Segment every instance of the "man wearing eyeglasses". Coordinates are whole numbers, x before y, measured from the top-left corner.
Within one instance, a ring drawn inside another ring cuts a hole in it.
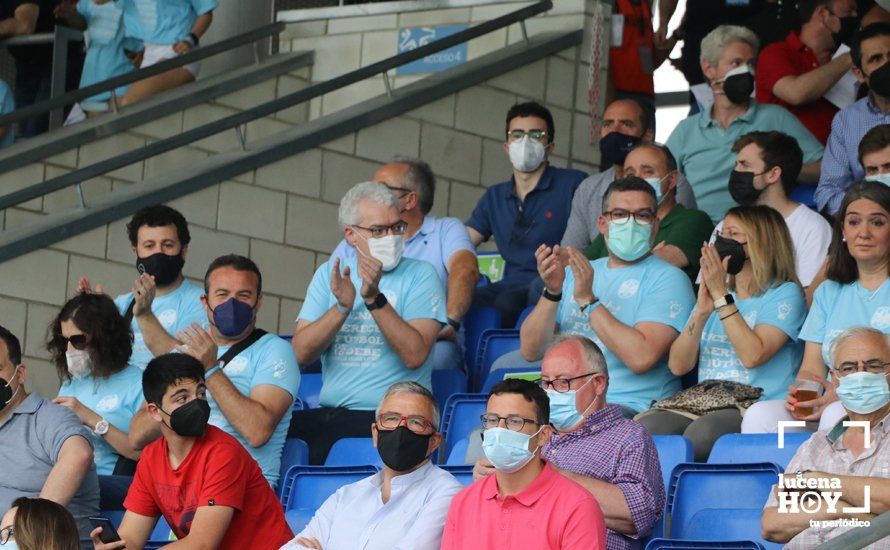
[[[566,228],[575,191],[587,174],[577,170],[557,168],[550,165],[548,159],[555,149],[555,130],[552,116],[548,109],[534,102],[516,104],[508,110],[504,148],[513,168],[512,176],[508,181],[491,186],[479,201],[466,224],[472,243],[476,247],[493,236],[498,250],[506,263],[502,281],[477,288],[473,300],[473,306],[495,306],[501,314],[503,326],[514,326],[520,314],[528,302],[529,283],[537,278],[534,250],[542,243],[552,246],[559,243]]]
[[[788,544],[784,547],[792,550],[812,548],[837,537],[854,527],[853,522],[823,525],[817,522],[835,520],[870,520],[890,510],[890,386],[890,336],[870,327],[852,327],[840,334],[831,344],[832,378],[847,416],[831,429],[818,431],[802,444],[786,468],[784,476],[803,480],[839,480],[823,491],[833,492],[832,500],[840,494],[834,510],[829,510],[825,504],[814,513],[780,507],[782,501],[787,501],[787,495],[780,499],[775,485],[762,514],[763,535],[767,540]],[[890,538],[885,537],[867,548],[878,550],[890,550]],[[867,430],[863,425],[844,425],[845,420],[868,424]],[[852,512],[843,508],[860,508],[866,511]]]
[[[365,182],[356,185],[340,200],[339,221],[348,242],[355,248],[357,255],[352,258],[330,260],[316,270],[299,313],[292,343],[299,363],[306,365],[321,359],[323,378],[319,408],[294,412],[288,436],[302,439],[310,445],[310,464],[323,464],[331,446],[342,437],[368,437],[368,428],[375,420],[374,409],[387,389],[396,382],[412,381],[430,389],[432,364],[430,354],[438,334],[447,321],[444,288],[433,266],[427,262],[403,257],[404,235],[408,225],[401,219],[398,199],[381,183]]]
[[[305,528],[281,550],[322,549],[326,550],[385,549],[439,550],[449,505],[462,486],[451,474],[434,465],[429,459],[442,442],[442,436],[437,430],[440,418],[439,408],[431,391],[414,382],[399,382],[388,389],[376,409],[376,422],[371,425],[372,436],[383,463],[382,471],[358,482],[342,487],[325,501]]]
[[[462,222],[458,218],[430,216],[435,195],[435,176],[427,163],[419,159],[398,156],[375,172],[373,181],[383,183],[398,199],[402,219],[407,225],[404,235],[404,257],[428,262],[433,266],[446,289],[446,310],[448,323],[439,333],[431,354],[434,370],[463,369],[463,355],[456,339],[463,317],[470,305],[479,275],[475,249]],[[355,248],[344,238],[332,253],[331,259],[355,258]]]

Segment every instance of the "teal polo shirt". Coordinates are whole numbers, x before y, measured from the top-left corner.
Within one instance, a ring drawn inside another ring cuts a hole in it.
[[[756,131],[780,131],[796,139],[802,150],[804,164],[820,160],[825,150],[815,137],[787,110],[777,105],[759,104],[752,100],[747,112],[731,122],[728,128],[724,128],[711,117],[711,112],[700,112],[681,121],[665,143],[675,157],[680,170],[689,182],[695,195],[698,208],[706,212],[715,224],[719,222],[729,208],[736,206],[728,191],[729,176],[735,165],[736,156],[731,149],[736,140],[745,134]]]

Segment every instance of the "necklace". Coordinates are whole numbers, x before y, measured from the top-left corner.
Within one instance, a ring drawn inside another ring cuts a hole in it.
[[[886,283],[886,279],[878,288],[873,291],[870,291],[863,286],[860,281],[857,290],[859,297],[866,302],[871,302],[876,296]]]

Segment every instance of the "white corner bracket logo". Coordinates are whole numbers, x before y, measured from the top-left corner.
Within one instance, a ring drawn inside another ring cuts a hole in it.
[[[807,422],[800,420],[802,421],[780,421],[777,423],[778,427],[778,449],[784,449],[784,437],[786,428],[805,427]],[[846,420],[841,424],[845,427],[861,427],[864,432],[864,448],[869,449],[871,444],[870,431],[870,426],[868,421],[856,421]]]

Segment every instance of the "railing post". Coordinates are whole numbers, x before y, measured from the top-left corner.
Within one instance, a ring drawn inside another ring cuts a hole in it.
[[[392,96],[392,87],[389,79],[388,72],[389,71],[383,71],[382,74],[383,79],[385,86],[387,96]]]
[[[524,19],[520,21],[520,26],[524,41],[527,43],[530,41],[529,38],[526,25],[526,20]]]
[[[116,114],[120,112],[118,107],[116,90],[113,88],[110,92],[110,103],[112,112]]]
[[[246,151],[246,140],[244,132],[241,125],[237,125],[235,128],[237,139],[238,137],[239,144],[242,151]]]
[[[79,182],[75,186],[78,198],[80,208],[86,208],[85,200],[83,191],[82,186]]]
[[[65,31],[67,28],[57,25],[54,30],[53,50],[52,59],[52,72],[50,97],[55,98],[64,94],[66,82],[68,46],[68,35]],[[59,107],[50,111],[50,118],[49,125],[50,129],[55,129],[62,126],[64,113],[64,107]]]

